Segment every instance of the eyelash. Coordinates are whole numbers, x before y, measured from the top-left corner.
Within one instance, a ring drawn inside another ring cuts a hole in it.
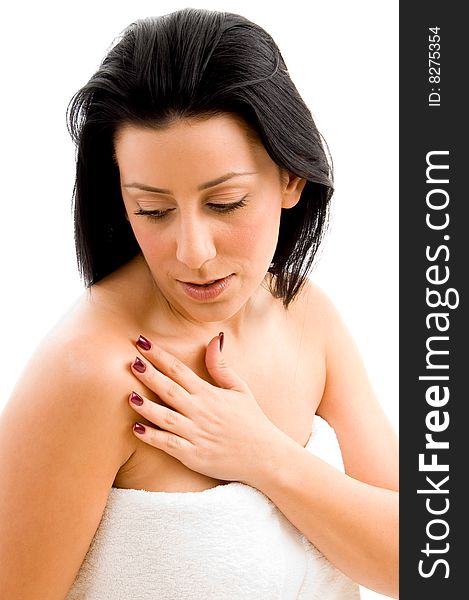
[[[221,204],[212,204],[208,203],[206,205],[216,212],[224,214],[230,213],[246,205],[246,201],[247,195],[241,199],[233,203]],[[141,208],[134,212],[135,215],[140,215],[147,216],[151,220],[161,220],[165,218],[169,213],[173,209],[168,209],[164,211],[156,210],[143,210]]]

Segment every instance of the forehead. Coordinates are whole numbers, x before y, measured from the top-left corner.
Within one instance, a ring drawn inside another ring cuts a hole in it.
[[[167,151],[183,146],[187,148],[201,144],[217,146],[228,143],[236,144],[239,150],[249,148],[255,151],[263,146],[256,133],[242,118],[237,115],[226,113],[222,113],[214,116],[202,117],[181,118],[164,127],[155,127],[138,125],[130,123],[125,124],[118,128],[114,137],[115,152],[137,144],[156,148],[164,146]]]
[[[122,125],[116,133],[114,144],[116,157],[122,175],[143,180],[150,183],[150,179],[171,178],[191,173],[199,182],[230,171],[238,171],[271,169],[276,167],[253,130],[237,115],[224,113],[204,118],[194,118],[180,119],[163,128],[157,128],[131,124]]]

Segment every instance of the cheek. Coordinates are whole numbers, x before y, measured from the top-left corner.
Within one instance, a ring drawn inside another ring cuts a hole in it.
[[[131,223],[134,234],[141,249],[144,255],[148,257],[158,256],[162,257],[168,253],[168,243],[165,239],[165,236],[160,233],[158,234],[157,229],[154,225],[145,223],[133,222],[135,223]]]
[[[252,215],[247,224],[233,229],[229,237],[231,246],[237,254],[241,254],[247,257],[252,257],[257,256],[271,258],[275,249],[277,243],[280,218],[280,213],[258,211]]]

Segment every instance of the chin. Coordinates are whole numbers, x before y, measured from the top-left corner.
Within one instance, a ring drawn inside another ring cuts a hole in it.
[[[184,310],[191,318],[202,323],[219,322],[226,321],[233,317],[242,309],[243,305],[238,302],[237,301],[235,307],[233,302],[223,302],[218,303],[211,303],[195,306],[184,305]]]

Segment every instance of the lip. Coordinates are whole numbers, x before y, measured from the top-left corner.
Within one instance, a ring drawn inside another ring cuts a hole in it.
[[[191,285],[198,285],[200,286],[210,284],[225,278],[213,278],[213,279],[205,281],[199,282],[194,281],[190,281],[184,282],[186,281],[181,281],[181,283],[185,283]]]
[[[205,282],[198,283],[194,282],[188,282],[178,281],[178,282],[187,296],[194,300],[203,301],[211,300],[221,295],[227,288],[230,284],[235,274],[230,275],[214,281],[210,285],[205,285]]]

